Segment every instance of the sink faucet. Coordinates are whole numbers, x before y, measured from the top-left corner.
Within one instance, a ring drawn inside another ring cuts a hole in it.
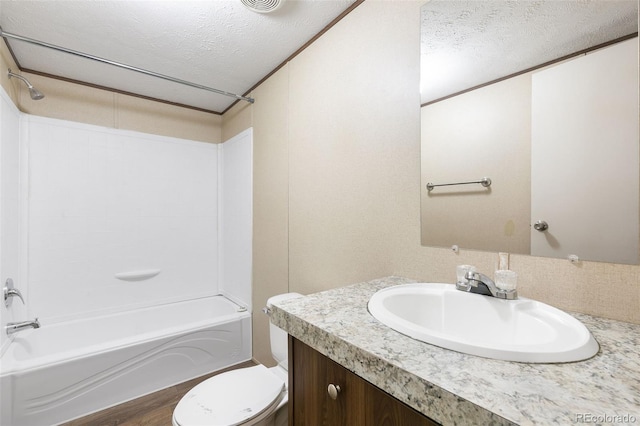
[[[458,281],[456,284],[456,289],[463,291],[504,299],[511,300],[517,299],[517,290],[504,290],[497,287],[493,280],[483,274],[470,270],[465,275],[463,281]]]
[[[33,321],[12,322],[8,322],[5,328],[7,335],[11,335],[24,329],[31,328],[35,329],[40,328],[40,324],[37,317]]]

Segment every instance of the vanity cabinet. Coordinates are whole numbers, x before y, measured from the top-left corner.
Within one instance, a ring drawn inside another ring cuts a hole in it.
[[[289,426],[317,426],[321,425],[332,426],[396,426],[410,425],[415,426],[429,426],[438,424],[417,411],[386,393],[297,339],[289,336]]]

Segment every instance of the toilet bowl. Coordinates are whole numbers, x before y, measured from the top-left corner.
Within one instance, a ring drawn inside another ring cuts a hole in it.
[[[263,364],[229,371],[212,377],[197,385],[184,395],[174,410],[172,421],[173,426],[234,426],[238,425],[257,426],[285,426],[288,422],[287,408],[288,396],[288,364],[287,333],[270,323],[270,339],[272,355],[278,363],[277,367],[267,368]],[[297,293],[285,293],[268,299],[267,307],[274,302],[303,296]]]

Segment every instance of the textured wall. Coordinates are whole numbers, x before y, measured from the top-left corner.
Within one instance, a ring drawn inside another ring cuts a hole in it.
[[[420,186],[422,209],[422,243],[429,246],[450,247],[454,244],[465,247],[481,248],[485,250],[524,253],[530,253],[531,181],[531,76],[527,74],[441,101],[421,108],[421,159],[422,181]],[[426,190],[426,183],[445,183],[478,180],[486,176],[493,180],[491,187],[486,189],[479,185],[466,185]]]
[[[398,226],[404,226],[409,201],[419,196],[418,185],[408,180],[419,167],[419,153],[415,144],[419,140],[418,51],[415,47],[419,37],[419,16],[417,4],[413,2],[366,1],[291,62],[289,81],[290,98],[289,113],[290,172],[289,187],[289,273],[291,289],[305,293],[390,274],[393,270],[393,254],[399,242],[395,234]]]
[[[16,84],[15,79],[9,79],[8,75],[4,72],[0,72],[0,84],[8,95],[14,104],[17,105],[18,97],[19,99],[20,90],[24,89],[26,92],[26,86]],[[0,70],[11,69],[14,71],[18,69],[5,43],[3,41],[0,45]]]
[[[273,363],[270,353],[268,317],[260,311],[270,296],[288,292],[289,259],[288,255],[289,235],[289,155],[288,132],[288,67],[284,67],[254,91],[256,103],[252,105],[254,132],[254,211],[253,256],[253,327],[254,357],[262,362]]]
[[[395,274],[426,281],[454,282],[456,264],[472,263],[482,271],[492,271],[498,263],[498,253],[464,250],[457,254],[448,249],[420,246],[420,104],[418,91],[419,77],[419,3],[367,0],[291,62],[288,67],[256,89],[253,121],[256,149],[279,149],[269,155],[255,155],[255,170],[261,169],[273,196],[262,195],[262,218],[277,217],[275,222],[254,220],[254,307],[258,293],[262,299],[287,289],[306,294],[376,277]],[[544,301],[560,308],[640,323],[640,267],[592,262],[572,264],[564,260],[511,255],[511,266],[519,275],[521,295]],[[254,355],[260,361],[269,363],[266,320],[258,313],[254,317]],[[284,157],[289,156],[287,172]]]
[[[222,117],[212,114],[124,95],[27,73],[23,74],[32,84],[45,94],[45,98],[36,102],[30,99],[28,91],[23,83],[15,79],[9,79],[4,72],[0,72],[0,84],[22,112],[45,117],[56,118],[83,123],[200,141],[218,143],[222,141]],[[15,72],[21,73],[14,62],[4,42],[0,42],[0,70],[10,68]]]
[[[138,131],[153,134],[214,143],[221,142],[221,128],[222,118],[216,115],[111,92],[40,76],[24,73],[32,84],[45,94],[45,98],[39,101],[32,101],[27,90],[21,90],[17,105],[20,110],[29,114],[121,129]]]

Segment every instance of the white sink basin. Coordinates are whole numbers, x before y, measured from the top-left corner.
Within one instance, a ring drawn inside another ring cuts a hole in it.
[[[506,300],[456,290],[454,285],[435,283],[419,283],[395,286],[380,290],[371,297],[368,306],[369,312],[378,320],[392,329],[418,340],[445,348],[469,354],[490,358],[510,361],[540,363],[572,362],[590,358],[598,352],[599,345],[585,326],[571,315],[543,303],[528,299]]]

